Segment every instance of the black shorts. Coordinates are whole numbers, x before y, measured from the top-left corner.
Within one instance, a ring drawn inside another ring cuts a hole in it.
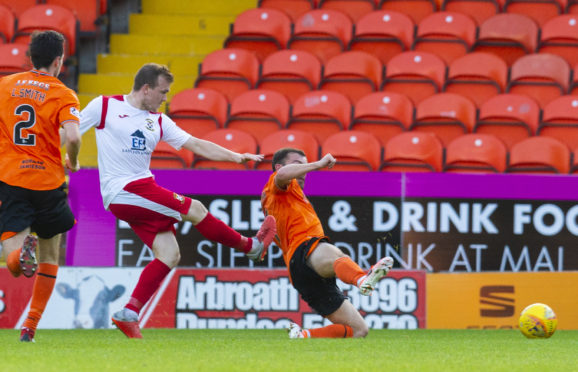
[[[333,313],[340,307],[346,298],[342,291],[338,288],[335,277],[329,278],[324,278],[317,274],[306,262],[307,257],[310,247],[318,241],[322,242],[328,240],[324,238],[313,238],[301,244],[297,249],[290,260],[290,265],[289,269],[293,284],[305,302],[307,302],[311,308],[324,317]]]
[[[0,234],[6,232],[13,232],[17,233],[22,231],[29,227],[42,239],[48,239],[65,232],[71,229],[75,223],[75,219],[68,204],[65,184],[54,190],[32,190],[15,186],[8,185],[0,181]]]

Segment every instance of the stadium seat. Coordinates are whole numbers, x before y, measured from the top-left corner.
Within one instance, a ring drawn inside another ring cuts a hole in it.
[[[382,148],[378,140],[369,133],[357,131],[341,131],[330,136],[322,143],[321,152],[321,156],[330,153],[338,160],[332,169],[339,171],[378,171],[382,157]]]
[[[359,51],[348,51],[340,54],[330,59],[325,65],[322,80],[319,89],[335,91],[339,92],[347,96],[353,103],[357,102],[360,98],[379,89],[383,80],[383,66],[377,57],[365,52]]]
[[[33,7],[41,3],[41,1],[37,0],[0,0],[0,4],[4,5],[11,9],[14,15],[18,18],[24,11]]]
[[[290,108],[289,102],[285,96],[280,93],[274,91],[259,89],[255,89],[243,93],[236,97],[231,103],[229,117],[224,126],[225,128],[241,130],[252,135],[258,142],[268,135],[284,128],[289,118]]]
[[[558,55],[564,58],[570,66],[578,65],[578,15],[560,15],[548,21],[542,26],[540,39],[538,49],[538,53],[549,53]]]
[[[170,101],[168,114],[177,124],[182,129],[194,136],[200,138],[209,132],[217,129],[222,128],[227,118],[228,110],[228,102],[223,94],[213,89],[195,88],[183,90],[174,95]]]
[[[558,173],[565,174],[569,173],[570,165],[570,152],[567,146],[556,139],[540,136],[533,136],[514,145],[510,151],[509,162],[506,173]]]
[[[264,160],[256,164],[256,169],[261,169],[272,170],[272,158],[276,151],[283,148],[295,148],[303,151],[310,162],[319,160],[319,154],[320,146],[317,140],[313,134],[297,130],[281,130],[267,136],[260,142],[259,153],[264,155]]]
[[[532,19],[540,26],[544,25],[549,20],[565,12],[567,4],[567,0],[542,0],[538,1],[534,0],[505,0],[503,6],[503,12],[521,14],[528,16]]]
[[[331,9],[340,11],[349,16],[353,22],[355,22],[362,17],[371,11],[375,10],[377,4],[375,0],[318,0],[318,8],[323,9]]]
[[[444,166],[444,172],[457,173],[502,173],[505,171],[507,162],[507,149],[503,142],[492,135],[475,133],[460,136],[450,142],[446,148],[446,154]]]
[[[491,134],[503,141],[509,150],[515,144],[527,138],[536,134],[538,127],[540,115],[540,108],[534,99],[524,95],[512,94],[500,94],[491,98],[480,106],[479,115],[478,119],[473,131],[480,134]]]
[[[442,172],[443,153],[444,151],[442,144],[435,134],[424,132],[406,132],[395,136],[389,140],[384,148],[384,159],[380,169],[381,171],[396,172]]]
[[[570,173],[573,174],[578,174],[578,148],[576,149],[574,149],[571,153],[571,164]]]
[[[545,136],[554,138],[566,144],[571,149],[578,148],[578,95],[567,95],[555,99],[543,108],[543,115],[537,133],[541,136]]]
[[[291,19],[294,22],[302,15],[307,12],[314,9],[316,5],[315,2],[317,0],[259,0],[258,3],[259,8],[273,9],[280,10],[286,13]]]
[[[225,48],[239,48],[254,52],[259,60],[262,61],[269,55],[279,50],[286,48],[289,39],[291,35],[291,19],[284,12],[274,9],[249,9],[237,16],[231,30],[230,34],[224,42]]]
[[[578,95],[578,64],[576,64],[573,70],[571,83],[569,89],[569,94],[576,95]]]
[[[564,59],[556,55],[543,53],[538,53],[525,56],[517,60],[511,67],[509,83],[506,91],[509,93],[525,94],[535,99],[542,108],[552,100],[567,93],[569,88],[570,71],[570,67]]]
[[[507,85],[508,71],[508,66],[501,58],[492,53],[478,52],[472,52],[455,60],[449,65],[447,78],[444,87],[445,92],[457,93],[469,98],[478,106],[492,97],[505,91]]]
[[[242,131],[229,128],[223,128],[207,133],[202,139],[215,143],[232,151],[239,153],[248,153],[257,154],[257,143],[254,137],[249,134]],[[224,162],[208,160],[195,154],[193,162],[193,167],[197,169],[215,169],[238,170],[252,169],[254,166],[253,162],[248,162],[244,164],[240,164],[232,162]]]
[[[254,87],[259,75],[259,62],[257,58],[253,53],[243,49],[237,49],[229,48],[215,51],[207,55],[199,66],[199,70],[198,77],[195,83],[195,88],[211,88],[219,91],[225,95],[229,101],[241,93]]]
[[[99,25],[103,23],[101,16],[101,5],[100,0],[43,0],[42,2],[49,5],[57,5],[69,9],[75,14],[79,21],[80,25],[80,33],[92,34],[96,33]]]
[[[319,143],[322,144],[326,138],[335,133],[345,130],[350,126],[352,106],[348,98],[341,93],[330,91],[318,90],[306,93],[297,99],[294,104],[292,114],[287,125],[287,129],[302,130],[311,133],[316,136]]]
[[[472,51],[489,52],[496,54],[503,59],[510,66],[519,58],[527,54],[534,53],[536,49],[538,40],[538,26],[533,20],[526,16],[518,14],[501,13],[491,17],[485,21],[479,26],[478,37],[473,46]]]
[[[187,149],[176,150],[166,142],[162,141],[157,144],[157,146],[152,154],[150,167],[155,169],[162,168],[168,168],[185,169],[191,166],[193,159],[193,153]]]
[[[442,59],[431,53],[423,52],[408,51],[399,54],[393,57],[386,66],[386,76],[381,88],[384,91],[401,93],[406,95],[412,100],[414,104],[417,104],[425,98],[441,91],[444,83],[444,79],[446,71],[446,66]]]
[[[411,131],[419,131],[435,133],[445,147],[454,139],[464,134],[471,133],[475,125],[476,117],[476,108],[473,102],[467,98],[457,94],[451,93],[440,93],[427,98],[421,102],[416,107],[416,114],[415,119],[410,128]]]
[[[293,34],[288,44],[288,48],[308,51],[315,55],[324,63],[336,55],[344,51],[350,42],[352,35],[352,22],[348,16],[336,10],[330,10],[316,9],[302,15],[294,24],[294,29]]]
[[[417,24],[424,18],[430,14],[437,11],[437,4],[436,0],[379,0],[378,9],[391,10],[397,11],[408,15]]]
[[[399,134],[408,129],[413,119],[414,108],[412,102],[404,95],[393,92],[375,92],[362,98],[355,104],[353,119],[348,129],[372,133],[384,147],[390,138]]]
[[[28,45],[24,44],[15,44],[11,43],[9,44],[0,44],[0,76],[14,73],[27,71],[32,68],[31,61],[27,55]]]
[[[354,33],[349,45],[348,49],[368,52],[379,58],[381,62],[385,64],[395,55],[405,51],[409,50],[413,42],[414,24],[410,17],[402,13],[393,11],[379,10],[367,14],[357,21],[354,28]]]
[[[469,16],[479,25],[489,18],[501,12],[501,4],[504,0],[443,0],[441,6],[441,10],[461,13]]]
[[[16,19],[13,12],[10,8],[4,5],[0,4],[0,43],[10,43],[13,37],[15,29]]]
[[[292,104],[299,96],[305,93],[318,88],[321,78],[322,65],[318,58],[312,54],[306,51],[296,50],[282,50],[269,55],[262,64],[261,75],[257,83],[257,88],[277,91],[285,95]]]
[[[567,9],[566,8],[566,13],[571,14],[578,14],[578,0],[568,0]]]
[[[441,11],[433,13],[425,18],[418,24],[415,38],[412,46],[412,50],[432,53],[443,59],[448,65],[457,58],[463,56],[470,50],[476,39],[476,35],[477,27],[475,23],[469,16],[454,12],[449,12]]]

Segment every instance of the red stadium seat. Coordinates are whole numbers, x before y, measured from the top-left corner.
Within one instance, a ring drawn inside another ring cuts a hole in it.
[[[501,11],[501,3],[505,0],[442,0],[441,10],[461,13],[469,16],[479,25],[489,18],[493,16]]]
[[[524,140],[513,146],[510,152],[509,164],[505,172],[512,173],[558,173],[565,174],[569,173],[570,165],[570,152],[567,146],[555,139],[547,137],[535,136]]]
[[[501,94],[491,98],[480,106],[479,115],[478,120],[474,128],[474,133],[485,134],[491,134],[503,141],[509,150],[515,144],[527,138],[536,134],[538,128],[540,113],[540,108],[534,99],[524,95],[512,94]]]
[[[382,156],[382,147],[377,139],[368,133],[357,131],[342,131],[330,136],[322,143],[321,156],[330,153],[336,158],[337,162],[331,170],[344,171],[377,171],[380,165]]]
[[[493,53],[473,52],[455,60],[449,65],[448,74],[443,91],[460,94],[469,98],[478,106],[492,97],[505,91],[507,85],[508,71],[508,67],[504,61]]]
[[[226,48],[237,48],[249,50],[254,52],[261,62],[269,55],[281,49],[285,49],[291,35],[291,19],[284,12],[274,9],[258,9],[249,9],[237,16],[232,28],[231,33],[225,41],[224,44]]]
[[[423,19],[418,25],[415,39],[412,46],[412,50],[424,52],[429,52],[435,54],[444,60],[447,65],[456,59],[464,55],[470,50],[476,39],[476,35],[477,27],[475,23],[469,16],[454,12],[445,12],[441,11],[432,14]]]
[[[16,19],[12,10],[8,7],[4,5],[0,4],[0,43],[10,43],[13,37],[15,30]]]
[[[543,107],[552,100],[567,93],[569,88],[570,67],[564,59],[556,55],[543,53],[538,53],[525,56],[516,61],[511,68],[509,82],[507,88],[507,92],[512,93],[524,94],[533,98]]]
[[[260,143],[260,147],[259,152],[264,155],[264,160],[256,164],[256,169],[264,169],[271,170],[272,159],[275,152],[283,148],[295,148],[303,151],[310,162],[319,160],[319,154],[320,146],[317,140],[313,134],[297,130],[280,130],[265,137]]]
[[[4,5],[11,9],[14,14],[17,18],[26,10],[43,2],[39,0],[0,0],[0,4]]]
[[[57,5],[71,10],[77,17],[80,23],[80,32],[92,34],[97,32],[99,25],[103,23],[101,17],[101,5],[100,0],[45,0],[42,2],[51,5]]]
[[[327,137],[333,134],[344,130],[349,127],[351,119],[352,106],[348,98],[341,93],[330,91],[319,90],[306,93],[296,100],[293,106],[292,115],[287,125],[287,129],[302,130],[314,134],[321,145]]]
[[[280,10],[284,12],[290,17],[293,22],[297,20],[300,16],[309,11],[315,9],[315,0],[259,0],[258,3],[259,8],[271,9],[275,9]]]
[[[544,107],[541,121],[538,130],[539,136],[545,136],[554,138],[565,144],[571,149],[578,148],[578,95],[565,95],[554,100]]]
[[[203,137],[203,139],[217,144],[230,150],[239,153],[257,153],[257,142],[251,135],[242,131],[228,128],[220,129],[210,132]],[[194,156],[193,167],[197,169],[217,169],[238,170],[251,169],[255,165],[250,163],[241,164],[230,162],[211,161],[197,155]]]
[[[371,133],[385,146],[389,139],[407,130],[412,123],[414,108],[412,102],[404,95],[392,92],[375,92],[360,99],[355,105],[354,115],[349,129]]]
[[[415,23],[419,23],[424,18],[428,15],[438,10],[436,0],[380,0],[378,7],[378,9],[391,10],[397,11],[405,14],[412,18]]]
[[[446,66],[442,59],[433,54],[426,52],[420,52],[410,51],[398,54],[390,60],[386,67],[386,77],[381,89],[385,91],[402,93],[406,95],[412,100],[414,104],[417,104],[425,98],[441,91],[445,79]]]
[[[32,65],[30,59],[27,55],[28,45],[24,44],[0,44],[0,76],[14,73],[27,71],[32,68]]]
[[[325,9],[331,9],[340,11],[347,15],[355,22],[362,17],[368,13],[376,9],[376,5],[377,5],[375,0],[318,0],[318,8]]]
[[[193,158],[193,153],[187,149],[176,150],[166,142],[161,141],[157,145],[151,157],[151,168],[168,168],[185,169],[191,166]]]
[[[323,76],[320,86],[320,89],[336,91],[346,95],[353,103],[357,102],[360,98],[379,89],[383,80],[383,66],[377,57],[365,52],[357,51],[344,52],[330,59],[325,65]]]
[[[387,143],[384,149],[384,160],[381,166],[381,171],[396,172],[442,172],[443,152],[444,152],[442,144],[435,134],[431,133],[414,131],[400,134],[391,138]]]
[[[562,57],[572,66],[578,64],[578,15],[561,15],[550,20],[542,26],[540,41],[537,52],[554,54]]]
[[[259,89],[255,89],[243,93],[235,98],[231,103],[229,118],[223,127],[227,128],[241,130],[252,135],[258,142],[270,134],[284,128],[289,118],[290,106],[289,101],[280,93],[274,91]]]
[[[372,54],[379,58],[382,63],[386,64],[395,55],[405,51],[409,50],[413,42],[414,24],[410,17],[402,13],[384,10],[379,10],[367,14],[356,22],[354,33],[349,45],[350,50],[364,51]]]
[[[566,12],[569,14],[578,14],[578,0],[568,0],[568,2]]]
[[[421,102],[416,107],[416,114],[415,119],[410,128],[411,131],[419,131],[435,133],[444,145],[445,147],[454,139],[464,134],[471,133],[475,125],[476,117],[476,108],[473,102],[467,98],[457,94],[451,93],[440,93],[427,98]]]
[[[196,137],[200,138],[209,132],[222,127],[227,119],[228,109],[228,102],[223,94],[215,90],[211,89],[196,88],[194,89],[186,89],[175,94],[172,98],[170,102],[168,114],[177,124],[181,128]]]
[[[317,57],[307,51],[295,50],[283,50],[274,53],[267,57],[262,65],[261,74],[260,78],[257,83],[258,88],[278,91],[286,96],[290,102],[294,102],[298,97],[307,92],[317,89],[321,80],[321,73],[322,67],[321,63]]]
[[[473,133],[475,134],[466,134],[458,137],[449,143],[446,149],[446,155],[444,167],[444,172],[459,173],[502,173],[506,170],[507,156],[507,149],[503,142],[491,135]]]
[[[522,14],[527,16],[534,20],[540,26],[544,24],[549,20],[565,12],[567,4],[567,0],[542,0],[538,1],[532,0],[505,0],[503,7],[503,12]]]
[[[330,10],[316,9],[302,15],[294,24],[294,29],[293,34],[288,44],[288,48],[308,51],[315,55],[324,63],[336,55],[346,50],[352,36],[352,22],[348,16],[336,10]]]
[[[571,84],[569,88],[569,94],[576,95],[578,95],[578,65],[577,63],[573,70],[572,79]]]
[[[199,66],[199,72],[198,77],[195,83],[195,87],[200,88],[211,88],[219,91],[225,95],[229,101],[241,93],[254,87],[257,81],[259,74],[259,62],[257,58],[253,53],[243,49],[235,49],[234,48],[217,50],[207,55]]]
[[[538,35],[538,26],[533,20],[526,16],[518,14],[511,14],[503,13],[491,17],[481,24],[479,27],[478,37],[472,49],[474,51],[494,53],[503,59],[510,66],[519,58],[527,54],[534,53],[537,47]]]

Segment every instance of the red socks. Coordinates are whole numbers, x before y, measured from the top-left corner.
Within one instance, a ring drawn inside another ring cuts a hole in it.
[[[125,307],[136,312],[138,314],[143,306],[144,306],[160,286],[163,280],[169,273],[171,269],[161,261],[157,259],[155,259],[146,266],[141,274],[138,282],[134,290],[128,303]]]
[[[200,233],[206,238],[212,241],[214,241],[248,254],[252,247],[252,239],[243,236],[231,228],[220,220],[216,219],[212,214],[208,213],[206,217],[195,226]]]

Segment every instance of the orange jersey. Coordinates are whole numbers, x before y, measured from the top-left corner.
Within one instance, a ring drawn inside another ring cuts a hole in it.
[[[58,188],[66,180],[61,154],[59,129],[65,122],[79,122],[79,102],[75,93],[56,78],[42,72],[33,70],[6,76],[0,79],[0,181],[10,185],[35,190],[49,190]]]
[[[273,172],[263,190],[261,200],[264,213],[275,217],[277,229],[276,243],[282,250],[285,263],[289,268],[289,262],[295,251],[302,243],[314,237],[325,237],[322,225],[313,207],[303,192],[301,188],[294,178],[285,191],[276,186],[274,179],[276,173]]]

